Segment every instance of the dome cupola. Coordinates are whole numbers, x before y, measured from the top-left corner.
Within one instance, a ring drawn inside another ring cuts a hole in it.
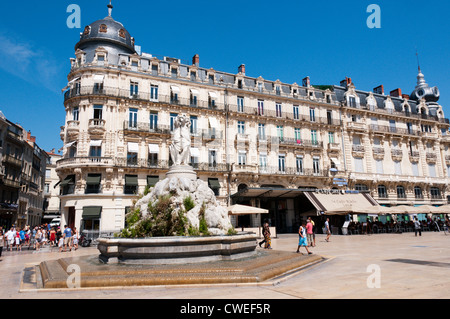
[[[426,102],[436,102],[439,100],[440,94],[439,89],[436,87],[429,87],[429,86],[426,82],[423,74],[419,66],[419,73],[417,77],[417,84],[414,90],[410,95],[410,99],[418,101],[424,98]]]
[[[91,62],[89,60],[90,53],[94,52],[99,47],[104,47],[111,55],[116,56],[119,54],[132,54],[136,53],[134,45],[134,39],[126,29],[123,24],[114,20],[111,15],[113,6],[112,7],[111,2],[108,6],[108,16],[103,19],[96,21],[85,27],[84,31],[80,35],[80,40],[75,47],[75,52],[79,49],[87,53],[87,62]]]

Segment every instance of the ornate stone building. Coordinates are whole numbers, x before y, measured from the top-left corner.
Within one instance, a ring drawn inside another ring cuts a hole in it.
[[[111,18],[111,6],[107,17],[86,26],[76,46],[64,98],[66,114],[65,124],[61,129],[61,138],[64,142],[64,157],[57,164],[57,172],[61,179],[61,205],[63,222],[87,229],[117,230],[123,227],[126,210],[146,188],[165,176],[170,164],[169,149],[174,118],[182,112],[190,116],[192,140],[191,161],[199,177],[209,183],[223,205],[239,202],[268,208],[273,222],[282,230],[288,231],[296,225],[305,211],[318,208],[308,202],[303,193],[316,189],[327,189],[367,191],[384,205],[411,204],[443,204],[446,200],[450,168],[448,124],[438,103],[438,89],[429,89],[420,72],[418,86],[408,98],[396,90],[387,95],[379,88],[373,92],[358,91],[348,78],[338,86],[313,86],[307,76],[300,84],[291,84],[246,76],[245,65],[238,66],[237,73],[228,73],[200,66],[200,58],[196,54],[189,64],[176,58],[154,56],[136,51],[132,37],[122,24]],[[252,225],[260,225],[259,217],[240,221]]]

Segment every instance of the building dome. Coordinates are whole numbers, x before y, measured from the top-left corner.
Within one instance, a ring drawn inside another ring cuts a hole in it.
[[[85,27],[84,32],[81,33],[80,40],[75,46],[75,50],[82,49],[90,43],[100,44],[104,42],[109,43],[123,49],[129,53],[135,53],[134,44],[134,40],[129,33],[120,22],[115,21],[111,16],[106,17],[106,18],[96,21]]]
[[[417,77],[417,84],[414,90],[410,95],[410,99],[418,101],[425,98],[426,103],[431,102],[435,103],[439,100],[440,94],[439,89],[436,87],[430,87],[426,82],[423,74],[419,67],[419,73]]]
[[[109,62],[118,64],[118,56],[122,54],[135,54],[134,39],[126,29],[123,24],[114,20],[111,15],[113,6],[109,3],[108,7],[109,15],[103,19],[98,20],[85,27],[84,31],[80,34],[80,40],[75,47],[75,51],[80,50],[84,51],[86,54],[86,62],[91,62],[94,58],[96,50],[101,47],[105,49],[109,52],[110,56]]]

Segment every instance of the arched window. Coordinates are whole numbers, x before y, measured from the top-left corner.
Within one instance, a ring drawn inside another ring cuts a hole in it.
[[[99,28],[99,32],[104,33],[108,32],[107,31],[107,26],[105,24],[101,24]]]
[[[406,195],[405,190],[403,186],[399,185],[398,187],[397,185],[397,198],[401,199],[405,199],[406,197]]]
[[[240,191],[248,188],[249,187],[245,184],[240,184],[238,187],[238,191]]]
[[[387,190],[386,186],[382,185],[379,185],[378,188],[378,197],[381,198],[388,198]]]
[[[423,199],[423,195],[421,187],[417,186],[414,187],[415,198],[418,199]]]

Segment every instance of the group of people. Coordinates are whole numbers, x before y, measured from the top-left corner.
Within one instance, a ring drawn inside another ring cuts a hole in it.
[[[439,231],[443,229],[444,225],[450,228],[450,223],[448,217],[443,221],[439,218],[432,219],[429,215],[426,219],[420,220],[415,216],[414,216],[413,220],[405,221],[395,221],[391,220],[385,223],[380,222],[377,217],[373,221],[369,219],[364,222],[355,222],[351,221],[348,226],[348,230],[351,234],[355,233],[368,234],[377,233],[383,230],[385,232],[401,232],[401,229],[408,230],[408,229],[416,231],[427,229],[431,231]]]
[[[301,226],[299,228],[299,241],[296,252],[300,254],[300,248],[304,246],[308,254],[314,254],[307,247],[316,247],[316,240],[315,236],[316,230],[315,222],[313,221],[311,217],[308,217],[307,222],[303,221]],[[331,227],[329,222],[329,218],[327,218],[324,225],[325,230],[327,237],[326,235],[325,241],[329,243],[332,232],[331,234]]]
[[[314,254],[307,247],[316,247],[316,236],[315,238],[316,228],[315,223],[310,216],[305,223],[304,220],[299,228],[298,235],[299,233],[299,241],[297,249],[297,253],[300,253],[300,248],[304,246],[308,254]],[[264,244],[264,249],[272,249],[271,244],[271,236],[270,229],[268,221],[265,221],[263,228],[263,235],[264,239],[259,243],[260,248]],[[329,222],[329,217],[325,222],[326,236],[325,241],[329,242],[331,234],[331,228]]]
[[[66,225],[62,231],[60,227],[52,227],[47,224],[33,227],[27,226],[20,228],[13,225],[6,233],[0,226],[0,258],[4,247],[11,252],[15,247],[17,251],[21,251],[23,246],[38,251],[44,246],[54,247],[59,247],[60,252],[74,249],[78,249],[78,241],[80,236],[76,228],[71,229]]]

